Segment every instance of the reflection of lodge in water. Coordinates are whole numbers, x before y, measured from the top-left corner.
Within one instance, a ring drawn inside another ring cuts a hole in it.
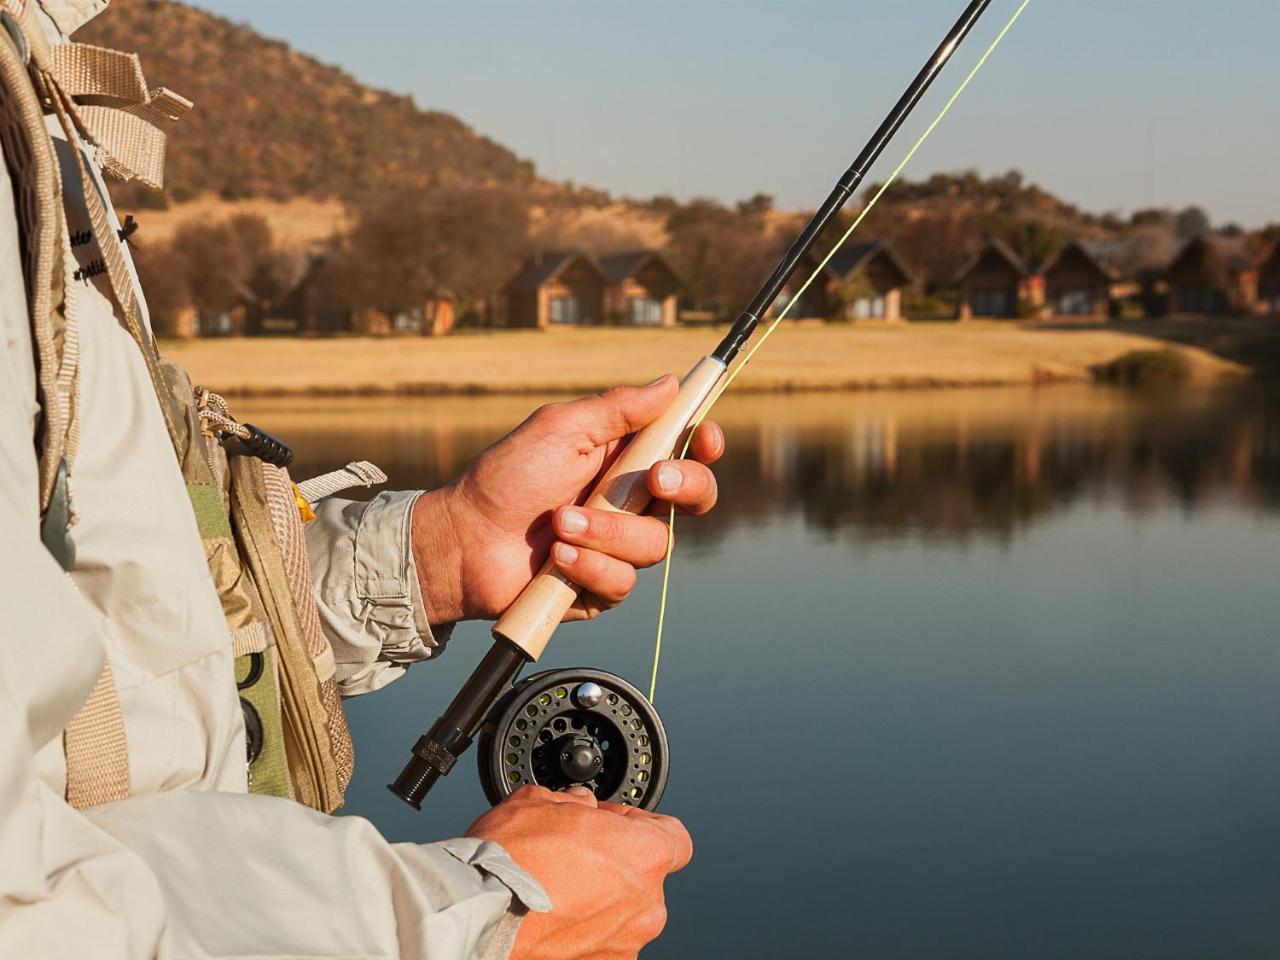
[[[982,533],[1006,536],[1040,516],[1078,504],[1117,501],[1138,512],[1172,501],[1193,509],[1223,498],[1267,508],[1280,505],[1280,414],[1255,393],[1156,399],[1093,390],[1076,395],[1087,402],[1062,408],[1051,398],[1041,401],[1033,394],[992,391],[982,398],[939,394],[895,404],[896,396],[835,401],[839,410],[817,422],[767,417],[747,437],[727,424],[730,447],[754,446],[754,470],[735,463],[735,473],[755,472],[759,483],[730,479],[721,485],[725,521],[756,518],[778,511],[801,510],[807,523],[828,528],[854,527],[862,535],[963,538]]]
[[[730,396],[715,414],[727,431],[728,449],[718,468],[722,508],[679,530],[689,543],[714,543],[734,527],[794,515],[813,527],[835,531],[848,528],[863,536],[962,539],[983,535],[1005,537],[1054,512],[1080,505],[1118,503],[1138,512],[1174,502],[1192,510],[1223,500],[1270,510],[1280,506],[1280,406],[1273,395],[1255,388],[1148,395],[1093,387],[1056,387],[1045,391],[1010,389],[952,391]],[[399,488],[435,487],[450,481],[474,455],[518,423],[537,402],[526,397],[454,398],[279,401],[239,404],[236,413],[286,438],[299,454],[292,473],[301,479],[361,457],[379,463]]]

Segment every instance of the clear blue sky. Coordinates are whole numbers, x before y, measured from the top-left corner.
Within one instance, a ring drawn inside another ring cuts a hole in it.
[[[412,94],[420,105],[448,111],[537,164],[540,173],[638,197],[707,195],[729,200],[767,191],[786,207],[815,206],[962,8],[961,0],[565,0],[198,0],[198,5],[277,36],[375,86]],[[913,176],[972,167],[988,174],[1015,167],[1067,200],[1093,210],[1201,203],[1217,222],[1234,221],[1250,227],[1280,219],[1280,3],[1275,0],[1034,0],[1024,17],[908,171]],[[934,110],[1014,8],[1013,0],[997,0],[968,45],[931,94]],[[878,173],[906,149],[905,137],[891,148]]]

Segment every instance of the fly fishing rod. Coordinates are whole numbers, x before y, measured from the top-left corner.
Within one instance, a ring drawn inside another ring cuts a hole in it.
[[[494,643],[440,718],[413,746],[411,759],[388,789],[417,810],[437,779],[449,773],[459,757],[478,736],[481,740],[481,781],[492,803],[529,782],[557,788],[578,784],[590,788],[599,798],[652,809],[661,797],[667,774],[667,741],[660,720],[649,701],[626,681],[598,670],[551,671],[516,682],[525,665],[537,661],[580,590],[548,561],[493,627]],[[585,502],[586,507],[637,514],[651,503],[645,477],[653,464],[678,452],[715,397],[733,362],[755,332],[795,270],[851,196],[992,0],[972,0],[753,298],[712,353],[699,360],[682,381],[676,398],[666,412],[629,441]]]

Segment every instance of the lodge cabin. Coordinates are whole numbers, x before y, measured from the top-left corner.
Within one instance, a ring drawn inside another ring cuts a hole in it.
[[[672,327],[677,323],[677,302],[683,284],[679,276],[667,260],[660,253],[650,250],[638,250],[599,258],[599,263],[609,280],[609,285],[605,292],[605,317],[609,323],[637,326]]]
[[[1278,240],[1260,263],[1257,276],[1258,302],[1259,308],[1272,315],[1280,315],[1280,240]]]
[[[375,308],[365,308],[346,315],[346,321],[342,329],[361,335],[376,336],[443,336],[450,332],[454,324],[455,314],[453,297],[446,293],[428,299],[420,306],[389,312]]]
[[[235,337],[244,336],[250,333],[250,306],[242,303],[224,310],[216,311],[204,311],[193,307],[189,314],[189,321],[194,331],[194,335],[203,338]]]
[[[954,281],[959,290],[958,319],[965,320],[977,318],[1000,319],[1017,319],[1021,314],[1021,306],[1025,297],[1038,300],[1031,288],[1031,273],[1018,255],[1005,243],[997,239],[990,239],[959,272]]]
[[[1256,298],[1258,272],[1250,266],[1239,243],[1220,237],[1200,236],[1189,241],[1166,269],[1164,279],[1168,290],[1167,309],[1172,315],[1222,315],[1243,313],[1251,309]]]
[[[610,324],[632,326],[666,327],[675,326],[682,280],[664,256],[653,250],[634,250],[598,259],[578,250],[544,252],[530,257],[504,289],[502,300],[506,326],[543,328]]]
[[[252,335],[285,335],[328,336],[353,333],[359,335],[444,336],[452,330],[456,316],[454,296],[444,289],[417,305],[391,312],[375,307],[354,310],[342,305],[346,298],[337,286],[342,280],[334,276],[328,254],[318,253],[312,255],[305,271],[295,286],[274,304],[260,304],[251,327],[246,332]]]
[[[873,242],[847,245],[836,252],[823,268],[822,273],[797,299],[794,293],[813,272],[820,261],[813,253],[807,255],[780,296],[776,306],[779,311],[791,304],[787,317],[794,320],[841,320],[848,321],[871,320],[898,321],[902,319],[902,291],[914,281],[911,272],[887,243]]]
[[[353,311],[341,305],[343,298],[338,295],[331,269],[332,263],[329,254],[317,252],[310,255],[305,271],[296,285],[276,305],[271,316],[264,318],[260,324],[260,332],[270,334],[329,335],[352,332],[355,326]]]
[[[505,326],[546,329],[554,327],[595,325],[603,323],[605,318],[605,295],[610,279],[598,261],[581,251],[568,250],[538,253],[529,258],[505,287]]]
[[[1110,314],[1111,290],[1117,278],[1081,241],[1071,241],[1064,246],[1046,262],[1040,271],[1044,293],[1044,315],[1049,318],[1079,320],[1105,320]]]

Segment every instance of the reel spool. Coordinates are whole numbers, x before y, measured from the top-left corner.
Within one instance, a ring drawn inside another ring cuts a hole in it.
[[[534,784],[558,791],[576,785],[589,787],[599,800],[629,805],[648,810],[656,809],[666,786],[669,764],[668,743],[664,727],[652,704],[637,688],[616,675],[593,669],[567,669],[542,672],[520,681],[497,703],[483,727],[478,740],[479,778],[489,802],[496,804],[522,786]]]

